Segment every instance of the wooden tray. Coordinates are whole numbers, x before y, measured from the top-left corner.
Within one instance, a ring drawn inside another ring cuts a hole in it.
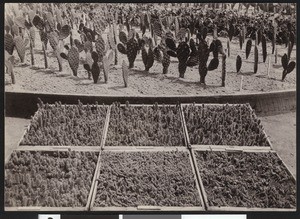
[[[107,136],[109,126],[111,109],[112,105],[110,105],[108,113],[107,123],[105,124],[105,128],[104,139],[102,147],[105,151],[106,149],[111,150],[130,150],[130,151],[134,150],[138,148],[144,149],[161,148],[173,148],[182,147],[186,148],[187,144],[188,146],[184,132],[185,128],[185,126],[183,122],[184,121],[180,110],[180,117],[183,133],[184,137],[185,145],[171,146],[150,146],[152,145],[146,146],[128,146],[122,145],[110,146],[106,146],[105,144]],[[154,106],[154,104],[128,104],[132,107],[141,107],[145,106],[150,107]],[[165,104],[165,106],[177,107],[177,105],[173,104]],[[124,104],[120,104],[120,108],[121,107],[127,106]],[[158,107],[162,107],[163,106],[162,104],[158,104]]]
[[[295,208],[291,209],[285,208],[272,208],[242,207],[223,206],[219,207],[215,206],[210,206],[208,200],[204,185],[202,181],[201,176],[199,169],[197,165],[197,161],[195,156],[194,151],[208,151],[210,150],[208,150],[199,148],[195,149],[192,149],[191,152],[194,163],[193,163],[195,167],[197,177],[199,182],[202,195],[206,207],[208,211],[269,211],[267,212],[274,211],[296,211],[296,209]],[[296,183],[296,179],[294,175],[292,174],[290,170],[277,153],[273,150],[238,150],[240,151],[234,150],[229,150],[230,152],[236,152],[257,153],[264,153],[268,152],[275,153],[277,156],[282,162],[284,166],[292,177],[293,182]],[[225,149],[221,149],[215,148],[209,151],[211,151],[229,151]]]
[[[90,210],[93,211],[148,211],[201,211],[205,211],[205,206],[204,202],[199,185],[197,182],[196,171],[193,164],[191,156],[189,156],[191,166],[196,184],[201,204],[201,206],[191,207],[184,207],[176,206],[172,207],[166,206],[147,206],[125,207],[95,207],[94,204],[95,199],[97,191],[98,184],[97,180],[94,186],[90,207]],[[142,151],[152,152],[163,151],[181,151],[189,153],[189,150],[185,148],[181,147],[177,147],[176,149],[172,148],[160,148],[154,147],[156,148],[149,149],[145,149],[137,148],[133,150],[127,151],[129,150],[110,150],[106,149],[105,151],[113,152],[118,153],[126,153]],[[101,163],[96,174],[96,178],[99,178]]]
[[[96,175],[97,171],[99,168],[100,155],[101,153],[100,149],[95,149],[92,151],[98,152],[99,152],[98,157],[98,159],[91,185],[88,197],[86,206],[84,207],[42,207],[36,206],[16,207],[4,207],[5,212],[6,211],[88,211],[89,209],[90,204],[96,179]],[[24,147],[27,149],[23,150],[21,148],[15,149],[5,161],[5,165],[8,162],[11,157],[12,153],[15,151],[31,151],[36,152],[40,150],[36,150],[35,146],[31,147]],[[77,147],[72,150],[74,151],[90,151],[92,150],[86,150],[86,148],[84,147]],[[41,150],[44,151],[51,151],[49,152],[58,151],[68,151],[68,149],[63,150],[51,149],[49,147],[49,150]]]
[[[39,110],[37,111],[36,111],[34,115],[30,121],[21,138],[18,143],[18,147],[30,147],[41,146],[39,145],[21,145],[21,143],[23,140],[25,136],[30,129],[31,123],[34,119],[37,119],[38,114]],[[111,108],[107,105],[98,105],[99,107],[103,107],[107,108],[105,121],[102,132],[101,141],[100,145],[86,146],[87,147],[98,147],[104,144],[104,134],[106,134],[105,131],[105,126],[107,122],[107,117],[109,112],[109,108]],[[71,147],[79,147],[81,146],[69,145],[58,145],[56,146],[48,146],[51,147]],[[65,106],[78,106],[75,104],[69,104]],[[50,107],[54,107],[56,105],[54,104],[49,104]],[[87,105],[83,105],[84,108],[88,106]],[[91,106],[91,107],[95,105],[93,104],[89,105]],[[46,144],[45,147],[48,147]]]
[[[247,146],[229,145],[192,145],[190,142],[190,140],[186,123],[186,119],[185,119],[183,107],[191,105],[192,104],[181,104],[181,108],[183,120],[184,120],[185,128],[186,141],[190,148],[196,149],[201,148],[207,149],[208,148],[213,149],[211,148],[216,148],[227,149],[225,148],[234,149],[238,149],[239,151],[239,148],[244,147],[245,149],[264,150],[269,150],[273,149],[273,147],[269,138],[264,129],[262,130],[264,135],[266,136],[269,146]],[[210,106],[223,106],[227,104],[193,104],[196,106],[203,106],[201,105]],[[249,106],[250,111],[254,113],[256,120],[257,118],[257,117],[250,105]],[[230,106],[245,105],[247,104],[228,104]]]

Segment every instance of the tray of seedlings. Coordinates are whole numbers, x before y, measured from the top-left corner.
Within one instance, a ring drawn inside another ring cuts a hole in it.
[[[92,192],[95,182],[95,174],[99,164],[99,150],[94,146],[94,150],[86,151],[81,151],[79,147],[70,149],[47,150],[39,151],[24,147],[19,147],[11,153],[5,162],[4,203],[5,211],[87,211],[89,208]]]
[[[35,150],[48,150],[52,149],[56,150],[59,148],[65,148],[82,147],[86,150],[91,150],[96,147],[100,150],[104,137],[104,128],[106,123],[109,106],[96,104],[92,105],[83,105],[80,101],[75,105],[67,105],[57,102],[54,104],[44,104],[41,100],[38,106],[38,110],[32,118],[19,143],[19,147],[23,148],[28,147],[32,148]]]
[[[190,148],[204,148],[208,149],[215,148],[231,150],[239,149],[261,150],[272,149],[272,146],[268,136],[266,134],[260,120],[259,120],[249,104],[182,104],[181,108],[184,120],[186,140]]]
[[[138,148],[140,149],[144,148],[145,149],[161,147],[186,147],[186,139],[184,133],[184,127],[181,114],[180,105],[159,105],[156,103],[152,105],[132,105],[127,102],[125,104],[113,103],[110,108],[109,116],[109,120],[105,137],[104,149],[114,150],[119,149],[134,150]]]
[[[183,147],[179,148],[156,147],[156,148],[124,150],[105,149],[101,152],[100,161],[100,167],[96,177],[96,181],[91,201],[91,211],[205,211],[204,203],[190,154],[188,149]]]
[[[198,148],[192,150],[192,157],[195,166],[196,172],[207,211],[296,211],[296,179],[279,156],[274,150],[242,150],[228,151],[224,149],[216,149],[210,150]]]

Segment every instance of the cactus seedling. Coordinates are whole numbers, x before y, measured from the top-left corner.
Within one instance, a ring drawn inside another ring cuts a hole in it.
[[[289,61],[287,54],[284,54],[284,56],[282,56],[281,60],[283,68],[284,69],[282,75],[282,81],[284,81],[284,80],[287,75],[287,74],[291,73],[294,69],[296,65],[296,63],[294,61],[290,62]]]
[[[77,72],[79,65],[79,53],[78,49],[74,46],[73,46],[69,49],[68,47],[64,47],[68,50],[68,55],[67,55],[64,53],[62,53],[60,54],[62,58],[68,60],[69,64],[74,76],[77,77]]]
[[[94,51],[93,51],[91,55],[91,56],[93,60],[93,63],[91,67],[89,64],[84,64],[84,67],[87,71],[92,73],[93,80],[96,85],[98,82],[99,77],[100,73],[100,68],[98,62],[98,53]]]

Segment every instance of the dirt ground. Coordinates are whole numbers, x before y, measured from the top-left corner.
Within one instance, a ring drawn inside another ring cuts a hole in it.
[[[270,138],[272,144],[275,151],[277,151],[279,155],[283,160],[294,175],[296,175],[296,112],[291,112],[289,113],[264,117],[260,117],[261,120],[267,134]],[[15,149],[25,130],[30,121],[31,120],[9,117],[5,117],[5,157],[9,156],[13,149]]]
[[[73,77],[67,60],[63,60],[63,71],[58,73],[58,65],[52,49],[48,42],[47,52],[49,69],[44,69],[44,61],[39,33],[36,31],[35,66],[31,66],[31,58],[29,48],[27,48],[25,65],[20,65],[18,55],[16,50],[13,52],[17,63],[14,69],[16,80],[16,84],[12,85],[9,75],[5,74],[5,91],[17,91],[21,92],[28,91],[59,93],[86,94],[97,95],[119,95],[124,96],[139,95],[222,95],[240,93],[267,92],[276,90],[296,89],[296,68],[287,77],[283,83],[281,80],[282,74],[281,57],[288,51],[284,46],[278,45],[278,59],[276,64],[274,55],[270,55],[270,65],[269,78],[267,73],[268,61],[268,57],[266,63],[262,63],[262,49],[261,43],[258,47],[259,51],[259,59],[258,72],[254,75],[254,44],[249,57],[246,61],[245,54],[245,43],[240,51],[238,39],[234,38],[230,45],[230,55],[227,59],[226,64],[227,71],[225,87],[221,87],[221,69],[222,63],[221,56],[219,56],[220,65],[216,70],[208,72],[206,79],[207,87],[200,86],[199,81],[198,65],[192,68],[188,67],[183,80],[179,78],[177,58],[171,58],[171,64],[167,75],[162,75],[162,64],[155,61],[154,66],[150,69],[149,73],[145,72],[143,63],[141,59],[141,53],[138,54],[134,68],[130,70],[129,77],[129,86],[125,89],[122,74],[121,64],[124,59],[128,62],[126,56],[118,53],[118,65],[111,66],[108,78],[108,84],[104,83],[103,70],[100,75],[101,78],[98,84],[94,84],[92,80],[87,78],[87,73],[83,66],[85,55],[84,51],[80,53],[81,62],[78,71],[78,77]],[[236,74],[236,60],[237,55],[241,56],[243,62],[240,74]],[[294,47],[291,57],[291,61],[296,59],[296,48]],[[267,46],[268,54],[272,53],[271,42],[267,42]],[[226,38],[220,38],[223,44],[224,49],[227,49]],[[78,33],[73,29],[74,39],[80,39]],[[63,43],[70,44],[70,39],[66,38]],[[243,77],[243,86],[241,91],[240,89],[241,79]],[[208,41],[212,42],[212,36],[208,36]],[[102,38],[107,39],[106,33]],[[211,53],[208,63],[212,57]],[[148,31],[145,35],[149,36]]]

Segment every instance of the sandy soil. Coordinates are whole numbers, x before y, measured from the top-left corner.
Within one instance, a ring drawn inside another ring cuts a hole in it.
[[[245,43],[241,51],[239,47],[238,39],[233,39],[230,49],[231,53],[227,60],[227,65],[226,86],[221,88],[221,57],[219,56],[220,63],[218,69],[208,72],[206,79],[207,87],[199,86],[199,78],[198,67],[188,68],[184,79],[179,79],[179,74],[177,69],[178,63],[176,58],[172,58],[168,75],[162,75],[162,67],[161,63],[155,62],[153,66],[148,73],[144,71],[144,66],[141,59],[141,54],[138,55],[135,63],[135,67],[130,71],[129,80],[129,87],[125,88],[123,82],[121,64],[123,59],[127,60],[127,56],[118,53],[119,65],[115,66],[111,66],[108,84],[104,83],[103,71],[101,74],[101,79],[98,84],[94,84],[92,80],[87,79],[87,73],[83,67],[85,56],[85,52],[80,52],[81,62],[78,72],[78,78],[73,77],[69,66],[67,60],[63,60],[63,72],[58,72],[58,65],[52,49],[48,43],[48,51],[47,49],[49,69],[44,69],[44,63],[41,43],[38,31],[36,35],[35,60],[36,66],[31,66],[30,55],[29,49],[27,49],[26,56],[26,61],[27,65],[23,66],[19,65],[19,58],[15,49],[14,54],[16,61],[16,65],[14,69],[17,84],[12,85],[10,78],[6,73],[5,78],[6,84],[5,91],[31,91],[57,93],[90,94],[97,95],[185,95],[218,95],[240,93],[267,92],[267,91],[293,89],[296,89],[296,69],[287,76],[284,82],[281,81],[282,74],[281,57],[288,50],[283,46],[278,45],[278,61],[276,65],[274,62],[274,56],[270,54],[271,66],[269,76],[267,75],[268,57],[266,63],[262,63],[262,54],[261,43],[258,47],[259,51],[259,59],[258,74],[253,74],[254,64],[254,45],[252,48],[249,58],[245,59]],[[236,60],[237,55],[241,55],[243,62],[240,75],[236,73]],[[220,38],[223,43],[223,47],[227,49],[226,38]],[[296,49],[295,46],[290,59],[295,60]],[[241,76],[243,76],[243,89],[240,91]],[[271,52],[271,43],[267,42],[269,55]],[[65,44],[69,44],[69,38],[64,40]],[[74,38],[79,38],[74,29]],[[209,42],[212,42],[212,37],[208,36]],[[211,53],[209,60],[213,57]],[[102,37],[106,40],[106,36]]]
[[[296,175],[296,112],[291,112],[289,113],[271,116],[263,117],[260,118],[267,134],[270,138],[270,140],[275,151],[277,151],[279,155],[290,169],[293,174]]]
[[[291,113],[282,114],[273,116],[261,117],[260,118],[267,134],[269,136],[274,149],[288,166],[293,174],[296,175],[296,112],[289,112]],[[9,117],[5,117],[5,156],[9,156],[13,149],[15,149],[26,128],[30,121],[31,120]]]

